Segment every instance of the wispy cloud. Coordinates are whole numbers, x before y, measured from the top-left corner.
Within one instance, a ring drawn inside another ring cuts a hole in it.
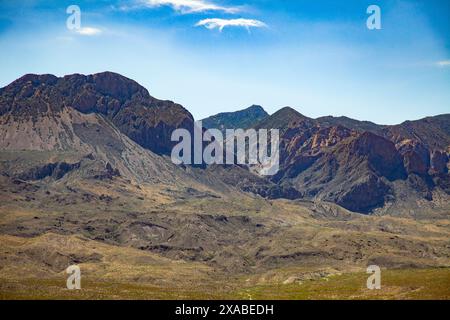
[[[219,11],[227,13],[236,13],[241,11],[241,8],[237,7],[232,7],[222,6],[206,0],[142,0],[142,4],[146,6],[151,7],[170,6],[175,10],[181,13],[194,13],[212,11]]]
[[[208,29],[213,29],[217,28],[221,31],[226,27],[244,27],[248,30],[252,27],[259,28],[263,27],[267,27],[267,25],[259,20],[247,19],[240,18],[238,19],[227,19],[213,18],[205,19],[198,22],[195,26],[204,26]]]
[[[86,36],[91,36],[98,35],[102,33],[102,30],[98,29],[99,28],[89,27],[83,27],[81,28],[73,30],[78,34]]]
[[[441,60],[443,61],[438,61],[436,64],[437,66],[442,67],[450,67],[450,60]]]

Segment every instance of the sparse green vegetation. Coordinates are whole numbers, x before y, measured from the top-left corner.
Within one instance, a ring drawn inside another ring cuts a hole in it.
[[[396,300],[409,299],[450,299],[450,269],[446,268],[440,269],[418,269],[396,270],[382,270],[382,288],[379,290],[369,290],[366,286],[367,274],[362,272],[337,275],[311,280],[302,281],[298,283],[286,284],[278,284],[260,285],[244,289],[239,292],[241,298],[250,297],[254,299],[297,300],[319,299],[322,300],[345,299],[359,299],[363,300],[370,299],[392,299]]]
[[[40,279],[2,280],[0,287],[0,299],[136,299],[140,300],[151,299],[160,299],[179,300],[183,299],[206,300],[210,299],[275,300],[343,300],[354,299],[361,300],[384,299],[439,299],[446,300],[450,299],[450,269],[443,269],[395,270],[383,270],[382,275],[382,288],[378,290],[370,290],[366,288],[367,274],[360,272],[356,273],[342,274],[290,284],[262,284],[255,286],[249,286],[242,278],[228,281],[217,279],[209,279],[195,285],[183,286],[171,284],[160,286],[136,282],[128,283],[109,281],[98,281],[88,278],[83,278],[81,290],[69,290],[65,288],[65,279]]]

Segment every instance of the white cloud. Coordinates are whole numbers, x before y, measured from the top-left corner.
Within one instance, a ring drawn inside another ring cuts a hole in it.
[[[238,7],[227,7],[218,5],[213,3],[206,0],[143,0],[143,3],[147,6],[151,7],[168,6],[172,7],[173,9],[182,13],[190,13],[210,11],[219,11],[229,13],[236,13],[242,10]]]
[[[230,26],[235,27],[245,27],[248,31],[250,27],[262,28],[260,27],[267,27],[267,25],[259,20],[247,19],[240,18],[238,19],[227,19],[214,18],[210,19],[205,19],[198,22],[195,26],[204,26],[208,29],[213,29],[217,28],[221,31],[226,27]]]
[[[438,61],[436,64],[441,67],[450,67],[450,60],[445,60],[441,61]]]
[[[98,35],[102,33],[102,30],[98,29],[99,28],[87,27],[81,27],[83,28],[73,30],[80,35],[91,36]]]

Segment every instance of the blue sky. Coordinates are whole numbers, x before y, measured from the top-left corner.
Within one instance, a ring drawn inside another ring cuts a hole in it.
[[[301,0],[293,1],[259,0],[209,0],[33,1],[0,0],[0,87],[27,73],[51,73],[60,76],[73,73],[87,74],[109,70],[120,73],[137,81],[148,89],[152,96],[181,103],[198,119],[220,112],[237,110],[260,103],[270,114],[287,105],[308,116],[343,115],[358,119],[390,124],[450,112],[450,0],[401,1],[397,0]],[[373,3],[381,8],[382,30],[370,30],[366,27],[367,7]],[[74,31],[66,28],[66,7],[77,4],[81,10],[81,29]]]

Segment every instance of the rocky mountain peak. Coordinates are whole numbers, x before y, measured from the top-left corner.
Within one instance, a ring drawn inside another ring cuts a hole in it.
[[[392,180],[404,177],[405,175],[403,164],[403,158],[395,147],[394,143],[382,137],[370,132],[365,132],[360,135],[351,143],[350,152],[361,157],[366,157],[373,168],[379,174]]]
[[[61,79],[61,86],[68,86],[75,89],[80,88],[88,89],[106,96],[109,96],[120,101],[124,101],[132,99],[136,95],[142,98],[150,98],[148,91],[143,87],[133,80],[119,74],[111,72],[104,72],[85,76],[86,75],[75,74],[66,76]]]
[[[267,112],[259,105],[253,105],[248,108],[239,111],[233,112],[220,113],[202,120],[202,124],[205,128],[210,129],[218,129],[223,131],[224,133],[226,129],[247,129],[253,127],[257,123],[265,119],[269,116]]]
[[[314,120],[303,115],[294,109],[290,107],[284,107],[259,123],[257,124],[256,128],[277,129],[286,130],[290,128],[305,127],[310,127],[314,125]]]
[[[31,120],[35,123],[45,118],[52,122],[54,117],[60,117],[62,112],[73,109],[84,114],[98,114],[108,119],[123,133],[143,147],[160,154],[168,154],[173,146],[170,138],[171,132],[178,127],[193,128],[193,116],[181,106],[170,101],[163,101],[152,97],[145,88],[134,81],[116,73],[110,72],[104,72],[91,75],[73,74],[59,78],[52,75],[25,75],[4,88],[0,93],[0,116],[7,115],[6,122],[12,122],[16,120],[25,121]]]

